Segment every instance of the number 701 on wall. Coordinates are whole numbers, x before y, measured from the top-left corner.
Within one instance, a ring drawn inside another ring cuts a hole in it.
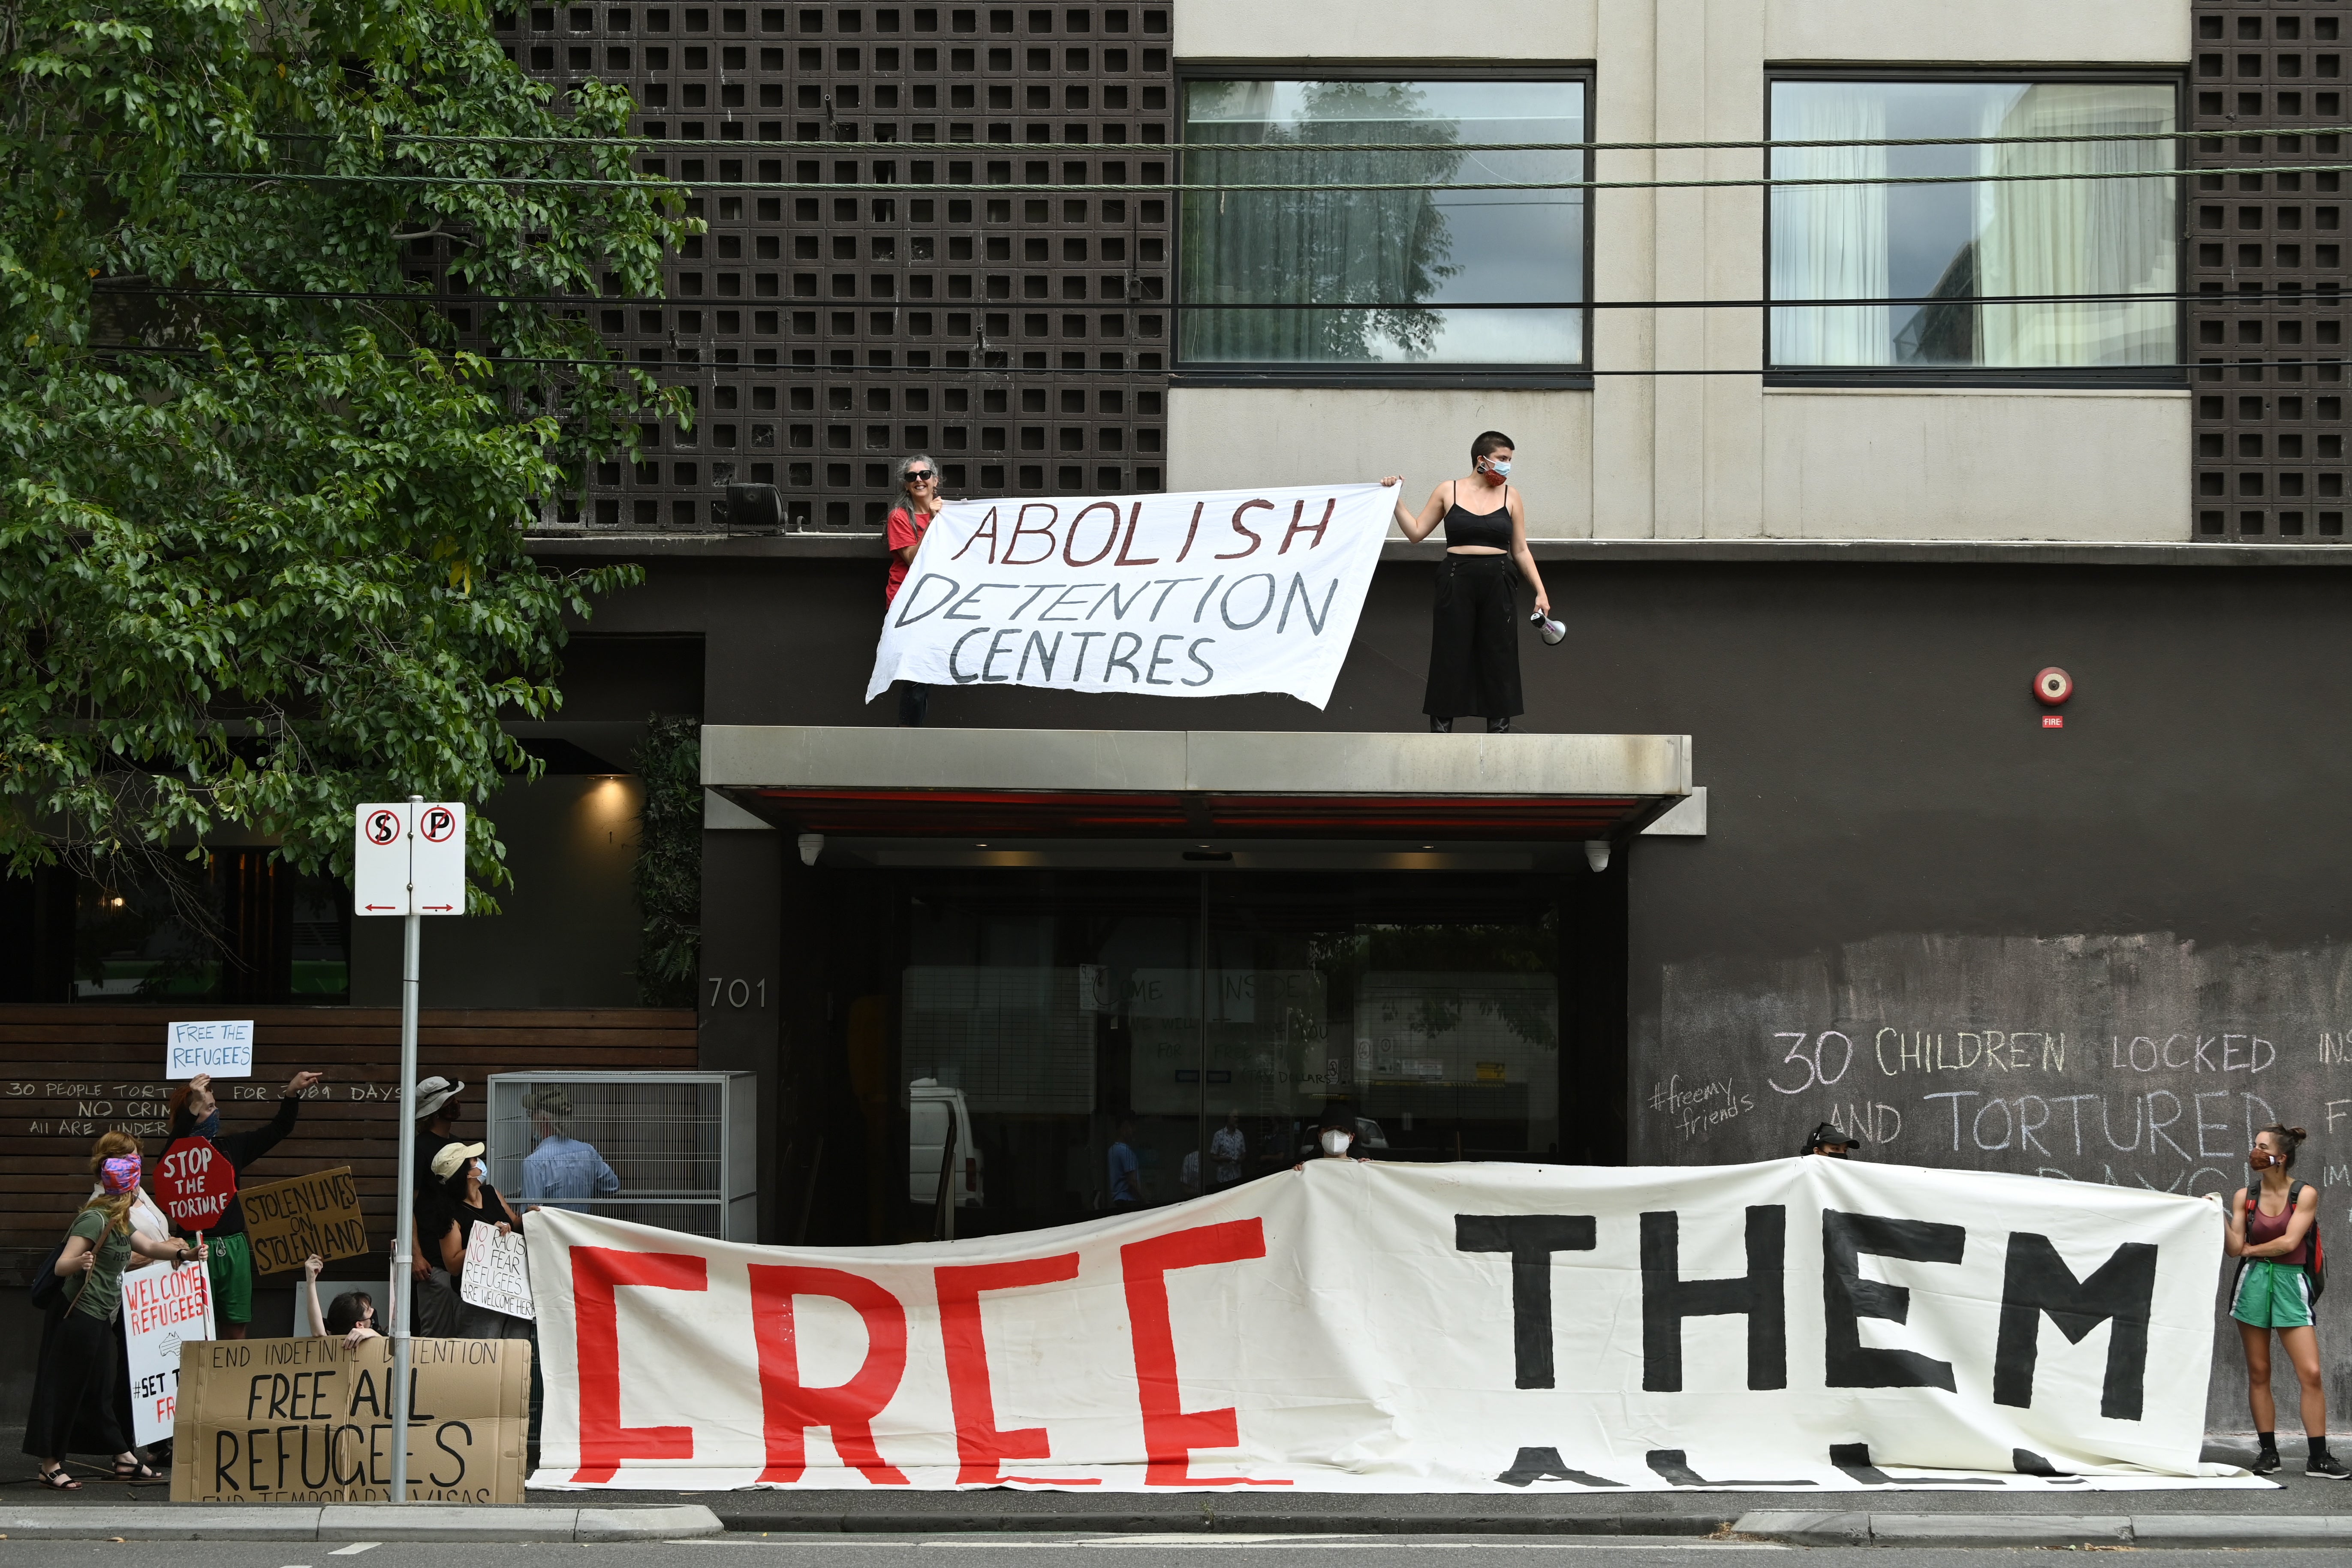
[[[1854,1049],[1852,1039],[1840,1031],[1827,1030],[1815,1034],[1805,1032],[1776,1032],[1772,1037],[1777,1041],[1793,1041],[1780,1065],[1793,1065],[1803,1072],[1802,1080],[1793,1086],[1784,1086],[1768,1076],[1768,1086],[1784,1095],[1797,1095],[1815,1087],[1833,1085],[1840,1082],[1851,1066]],[[1825,1056],[1831,1052],[1837,1054],[1839,1064],[1833,1073],[1825,1068]],[[1828,1046],[1832,1039],[1838,1043],[1834,1047]]]

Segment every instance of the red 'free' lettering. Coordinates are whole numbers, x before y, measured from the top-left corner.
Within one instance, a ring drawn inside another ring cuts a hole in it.
[[[1184,1230],[1126,1245],[1120,1250],[1130,1322],[1147,1459],[1146,1486],[1290,1484],[1287,1480],[1192,1477],[1189,1470],[1189,1454],[1193,1448],[1238,1447],[1237,1415],[1234,1408],[1183,1412],[1165,1275],[1169,1270],[1265,1258],[1265,1250],[1262,1219],[1251,1218]]]
[[[698,1257],[574,1246],[571,1250],[577,1333],[581,1466],[572,1479],[577,1484],[610,1481],[625,1458],[692,1458],[693,1435],[691,1426],[622,1427],[616,1289],[625,1285],[699,1292],[708,1289],[706,1260]]]
[[[1004,1477],[1000,1468],[1003,1460],[1050,1458],[1047,1433],[1043,1426],[1006,1431],[997,1427],[979,1298],[982,1292],[1074,1280],[1080,1268],[1077,1253],[1047,1258],[935,1268],[934,1280],[940,1315],[944,1354],[958,1447],[960,1484],[994,1484],[1043,1478]],[[1050,1484],[1099,1484],[1095,1480],[1065,1480]]]
[[[906,1313],[898,1300],[876,1281],[845,1271],[814,1267],[752,1265],[749,1267],[753,1326],[758,1349],[767,1460],[761,1480],[791,1483],[805,1474],[805,1431],[812,1426],[829,1427],[836,1453],[875,1484],[908,1485],[904,1472],[882,1460],[875,1445],[870,1424],[896,1394],[908,1359]],[[793,1296],[822,1295],[841,1300],[858,1312],[868,1338],[867,1353],[857,1373],[843,1385],[810,1388],[800,1381]]]

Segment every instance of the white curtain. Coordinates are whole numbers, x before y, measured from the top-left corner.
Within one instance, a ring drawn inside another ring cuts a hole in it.
[[[1977,186],[1978,292],[1983,296],[2175,291],[2176,228],[2173,179],[1991,183]],[[2168,364],[2175,359],[2175,305],[2168,299],[2142,302],[1980,306],[1978,362],[2002,367]],[[2030,86],[2011,103],[1987,105],[1982,135],[2025,136],[2170,131],[2172,89],[2150,84],[2068,84]],[[2168,167],[2173,160],[2167,142],[2016,143],[1979,149],[1979,172],[2007,174],[2077,173]]]
[[[1771,193],[1771,276],[1775,299],[1883,299],[1888,295],[1887,185],[1880,184],[1776,187]],[[1785,365],[1885,365],[1894,362],[1889,306],[1803,308],[1776,305],[1771,313],[1771,360]],[[1870,85],[1818,83],[1786,87],[1774,97],[1775,140],[1863,141],[1885,136],[1885,89]],[[1888,173],[1886,149],[1872,147],[1777,149],[1771,163],[1775,178],[1874,178]]]

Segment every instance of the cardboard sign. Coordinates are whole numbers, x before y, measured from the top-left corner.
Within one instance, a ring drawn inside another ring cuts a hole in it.
[[[534,1309],[529,1282],[527,1244],[522,1234],[501,1235],[495,1226],[476,1220],[471,1227],[460,1282],[460,1298],[467,1303],[526,1320],[534,1319]]]
[[[204,1073],[216,1079],[250,1078],[253,1068],[254,1023],[250,1020],[235,1021],[173,1022],[167,1027],[165,1075],[168,1079],[186,1079]]]
[[[204,1265],[193,1264],[177,1268],[156,1264],[124,1274],[121,1307],[135,1445],[144,1446],[173,1436],[182,1342],[207,1339],[210,1301],[208,1271]]]
[[[390,1340],[377,1337],[348,1350],[338,1336],[281,1340],[214,1341],[183,1344],[171,1489],[173,1502],[331,1502],[388,1501],[392,1457]],[[521,1503],[529,1413],[530,1346],[526,1340],[413,1339],[411,1418],[407,1440],[410,1501]]]
[[[154,1196],[174,1226],[192,1231],[205,1231],[216,1223],[237,1191],[236,1172],[228,1159],[207,1140],[192,1134],[175,1141],[157,1166],[152,1185]]]
[[[1804,1158],[1696,1169],[1317,1160],[1206,1198],[1045,1230],[923,1245],[845,1248],[751,1247],[557,1209],[534,1214],[528,1232],[545,1373],[539,1484],[631,1487],[943,1488],[1002,1484],[1108,1490],[1274,1486],[1303,1491],[1579,1493],[1717,1488],[1823,1493],[1891,1487],[2088,1491],[2153,1487],[2261,1488],[2259,1478],[2200,1458],[2224,1216],[2197,1198],[2027,1177]]]
[[[349,1167],[336,1167],[244,1190],[242,1200],[256,1275],[300,1271],[306,1258],[314,1254],[328,1261],[364,1255],[370,1250],[359,1208],[356,1185]]]

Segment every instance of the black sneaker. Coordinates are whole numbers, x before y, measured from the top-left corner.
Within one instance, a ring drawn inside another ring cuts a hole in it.
[[[2248,1468],[2255,1475],[2268,1475],[2277,1472],[2282,1467],[2281,1457],[2275,1449],[2261,1449]]]
[[[2310,1458],[2305,1473],[2311,1478],[2331,1479],[2352,1479],[2352,1471],[2347,1471],[2345,1466],[2331,1454]]]

